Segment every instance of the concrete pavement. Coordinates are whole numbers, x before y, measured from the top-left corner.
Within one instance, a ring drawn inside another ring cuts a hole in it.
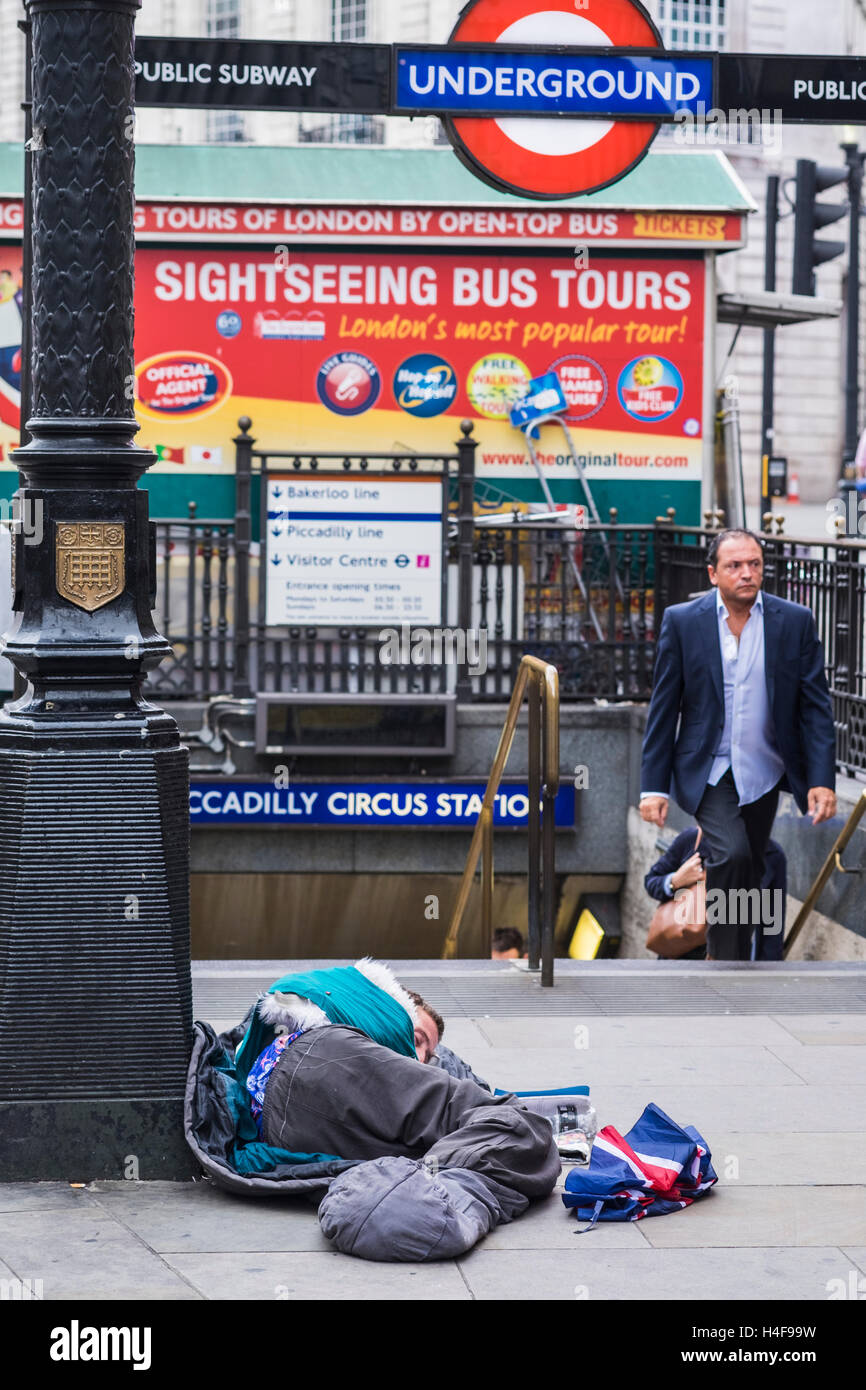
[[[763,984],[779,998],[779,1011],[686,1013],[652,1013],[652,990],[671,983],[672,967],[625,971],[641,1012],[563,1012],[570,976],[563,962],[554,1014],[540,1016],[537,981],[485,962],[454,962],[450,976],[439,962],[406,962],[402,977],[436,1003],[455,982],[461,965],[472,971],[474,999],[515,985],[512,1014],[500,1009],[447,1018],[445,1040],[493,1084],[523,1089],[587,1081],[601,1120],[626,1131],[651,1099],[679,1121],[696,1125],[710,1143],[720,1180],[714,1193],[684,1212],[638,1223],[606,1225],[582,1236],[556,1194],[511,1225],[498,1228],[464,1259],[423,1266],[370,1264],[334,1253],[320,1232],[314,1208],[295,1199],[240,1199],[215,1190],[207,1183],[98,1182],[79,1189],[56,1183],[0,1185],[0,1281],[28,1280],[44,1299],[213,1300],[585,1300],[680,1299],[823,1300],[866,1284],[866,1008],[858,1009],[859,973],[839,977],[840,1012],[807,1012],[804,967],[775,967]],[[715,966],[703,978],[734,999],[737,971]],[[689,999],[690,970],[682,975],[684,1005]]]

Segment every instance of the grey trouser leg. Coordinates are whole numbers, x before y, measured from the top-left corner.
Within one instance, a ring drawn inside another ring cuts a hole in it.
[[[401,1056],[373,1042],[356,1030],[333,1025],[310,1030],[284,1050],[267,1084],[263,1115],[263,1137],[268,1144],[297,1152],[320,1152],[346,1159],[371,1159],[389,1155],[418,1159],[428,1155],[441,1167],[468,1167],[530,1198],[548,1194],[561,1170],[550,1125],[543,1117],[524,1111],[513,1096],[494,1097],[468,1080],[457,1080],[440,1069]]]

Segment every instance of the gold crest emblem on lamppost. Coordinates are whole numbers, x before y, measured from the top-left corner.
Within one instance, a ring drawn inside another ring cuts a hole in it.
[[[125,586],[125,534],[123,522],[65,522],[56,524],[56,588],[60,595],[77,606],[91,612],[103,606],[121,594]]]

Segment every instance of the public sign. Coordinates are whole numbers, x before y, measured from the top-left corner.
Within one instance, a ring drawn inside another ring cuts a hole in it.
[[[422,782],[292,782],[288,788],[277,788],[270,782],[194,781],[190,787],[190,814],[192,826],[215,828],[237,825],[319,826],[387,828],[446,827],[473,829],[482,807],[485,782],[448,782],[426,779]],[[525,828],[528,823],[529,800],[527,783],[503,784],[494,801],[494,825],[503,828]],[[570,829],[575,821],[575,789],[568,785],[560,789],[554,803],[555,826]]]
[[[723,110],[756,109],[786,123],[829,123],[841,125],[866,123],[866,57],[815,55],[808,56],[744,54],[720,54],[718,60],[718,89],[715,105]]]
[[[135,80],[136,104],[143,107],[154,106],[369,113],[386,111],[389,107],[391,54],[389,46],[359,43],[343,44],[136,36],[135,45]]]
[[[442,615],[443,478],[386,477],[368,474],[269,475],[268,479],[266,523],[267,625],[382,627],[403,621],[439,626]],[[355,378],[347,371],[334,391],[343,390],[349,400],[353,389],[368,390],[364,377]]]
[[[550,372],[528,382],[526,393],[510,412],[510,423],[517,428],[525,428],[541,418],[567,411],[568,403],[561,384],[555,372]]]

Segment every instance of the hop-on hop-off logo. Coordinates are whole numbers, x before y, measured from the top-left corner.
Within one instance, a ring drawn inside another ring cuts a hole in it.
[[[381,388],[381,376],[378,368],[366,355],[357,352],[346,351],[335,354],[324,361],[318,371],[316,386],[319,399],[329,410],[342,415],[357,415],[370,408],[377,401]]]
[[[139,409],[148,417],[163,420],[167,418],[195,418],[215,409],[227,399],[232,389],[232,377],[222,362],[206,354],[182,350],[159,354],[144,361],[136,369],[136,386]]]
[[[393,386],[395,400],[400,407],[415,417],[428,418],[436,416],[447,410],[454,400],[457,387],[455,372],[452,366],[442,358],[432,354],[417,354],[408,358],[398,367],[394,377]]]
[[[125,532],[123,523],[80,522],[76,523],[58,523],[56,527],[56,586],[59,594],[73,604],[89,612],[96,610],[120,595],[125,587]]]

